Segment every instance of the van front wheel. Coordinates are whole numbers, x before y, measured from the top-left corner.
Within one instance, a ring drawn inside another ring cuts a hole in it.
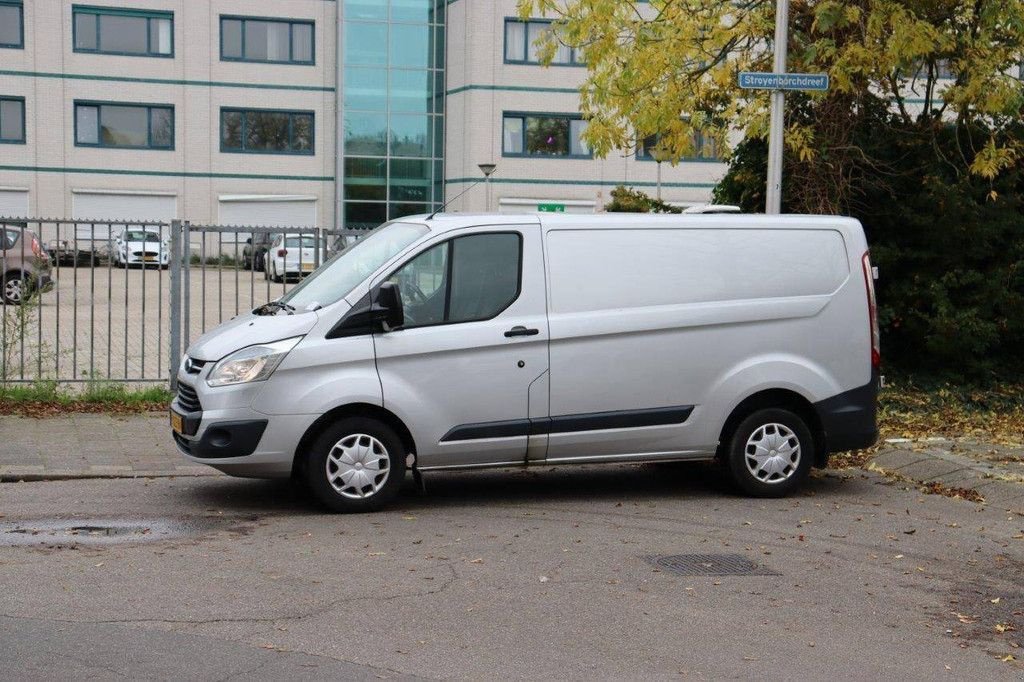
[[[308,488],[321,503],[334,512],[366,512],[379,510],[396,495],[404,479],[406,452],[401,440],[387,425],[370,418],[355,417],[343,419],[327,428],[316,440],[307,458],[304,474]]]
[[[758,410],[742,421],[733,433],[728,443],[727,463],[735,483],[747,494],[756,497],[782,497],[796,489],[808,476],[814,456],[814,443],[809,428],[799,416],[788,410],[774,408]]]

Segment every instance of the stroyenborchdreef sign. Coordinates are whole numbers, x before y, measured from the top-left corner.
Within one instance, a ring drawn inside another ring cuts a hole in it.
[[[738,79],[739,88],[746,89],[818,91],[826,91],[829,86],[829,76],[825,74],[777,73],[740,72]]]

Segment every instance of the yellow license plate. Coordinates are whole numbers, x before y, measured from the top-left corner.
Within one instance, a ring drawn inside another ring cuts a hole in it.
[[[303,272],[310,272],[314,270],[314,263],[302,263],[301,268]]]
[[[158,259],[157,258],[156,256],[146,256],[145,255],[144,260],[148,262],[154,262]]]
[[[171,426],[173,431],[180,434],[183,432],[183,421],[182,416],[172,411],[170,415]]]

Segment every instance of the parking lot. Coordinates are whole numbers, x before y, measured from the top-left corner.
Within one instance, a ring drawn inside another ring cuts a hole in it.
[[[831,472],[813,477],[804,493],[779,501],[737,497],[714,468],[664,465],[595,467],[430,475],[424,495],[409,485],[393,509],[374,515],[325,516],[287,484],[220,477],[62,481],[0,484],[3,529],[0,550],[5,589],[0,596],[0,663],[29,677],[163,677],[169,669],[180,679],[224,679],[240,673],[255,679],[504,678],[609,679],[837,679],[1019,679],[1024,606],[1024,517],[1000,507],[921,493],[866,472]],[[42,538],[34,543],[10,529],[31,529],[56,518],[86,526],[101,523],[150,523],[152,536]],[[657,563],[660,557],[704,554],[691,569],[731,556],[746,574],[680,575]]]
[[[134,268],[125,270],[105,264],[94,267],[62,265],[51,270],[56,283],[54,289],[35,298],[23,313],[11,305],[3,308],[3,337],[9,340],[6,375],[10,379],[63,378],[87,379],[92,378],[143,381],[166,380],[169,372],[170,278],[168,270]],[[284,294],[295,282],[273,283],[265,280],[263,273],[247,271],[235,266],[193,265],[189,271],[188,338],[193,339],[225,320]]]

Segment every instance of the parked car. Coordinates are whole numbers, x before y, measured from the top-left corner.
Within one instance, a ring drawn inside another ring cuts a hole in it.
[[[100,254],[90,245],[84,243],[76,245],[74,240],[62,239],[55,239],[50,241],[47,247],[47,251],[52,265],[65,265],[69,266],[84,265],[99,265],[101,261]]]
[[[880,360],[873,271],[862,226],[854,219],[824,216],[565,214],[460,216],[407,217],[378,228],[279,299],[231,320],[194,341],[177,373],[178,393],[170,408],[173,436],[184,457],[237,476],[299,478],[319,501],[336,512],[377,510],[397,493],[409,467],[416,476],[428,471],[490,467],[721,460],[739,489],[752,496],[775,497],[791,493],[833,452],[868,447],[877,440],[876,410]]]
[[[29,300],[33,294],[47,292],[53,288],[54,282],[51,276],[50,263],[39,238],[34,232],[23,228],[0,226],[0,248],[0,272],[2,276],[0,295],[5,305],[20,305]]]
[[[166,269],[169,264],[170,249],[168,238],[162,238],[158,231],[146,229],[125,229],[114,239],[112,259],[115,265],[126,268],[132,265],[138,265],[142,267],[153,265]]]
[[[243,268],[247,270],[260,271],[265,271],[265,256],[271,244],[280,234],[275,233],[260,232],[252,234],[254,235],[247,239],[242,254]]]
[[[314,271],[318,265],[326,261],[327,256],[322,244],[319,248],[320,252],[317,257],[318,240],[314,235],[286,234],[280,234],[272,241],[266,254],[264,277],[278,283],[289,277],[299,278],[304,277]]]

